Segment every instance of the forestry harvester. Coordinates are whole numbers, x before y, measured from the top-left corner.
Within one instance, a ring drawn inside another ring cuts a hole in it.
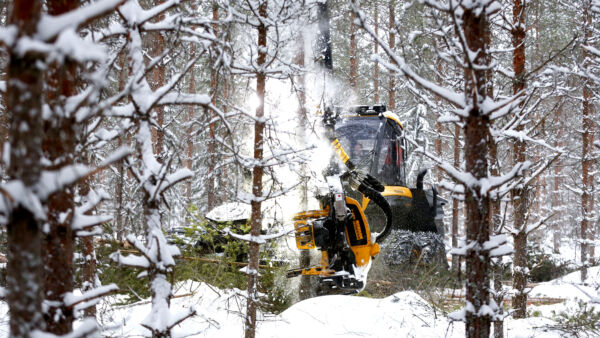
[[[318,249],[322,253],[320,264],[306,268],[299,268],[288,271],[288,277],[303,275],[319,277],[320,289],[326,293],[333,292],[353,293],[362,290],[366,284],[367,275],[373,259],[380,251],[380,245],[392,229],[420,232],[444,233],[441,221],[443,200],[439,198],[434,187],[429,191],[423,190],[423,177],[427,171],[422,171],[417,178],[416,188],[408,188],[405,179],[406,142],[402,125],[396,115],[388,111],[384,105],[326,109],[323,119],[329,141],[345,167],[342,171],[337,164],[330,165],[325,174],[329,191],[318,197],[321,209],[301,212],[294,216],[296,243],[299,250]]]

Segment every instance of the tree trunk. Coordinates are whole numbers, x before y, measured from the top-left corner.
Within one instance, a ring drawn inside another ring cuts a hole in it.
[[[159,163],[162,163],[162,159],[164,143],[164,133],[162,130],[164,123],[164,117],[165,115],[163,106],[158,106],[153,109],[156,113],[156,122],[159,128],[152,128],[153,143],[154,152]],[[151,72],[150,88],[154,91],[165,85],[165,72],[166,68],[162,60],[154,66]],[[148,36],[153,40],[149,41],[151,52],[151,56],[154,58],[159,58],[164,52],[165,39],[162,32],[158,31]],[[152,2],[153,6],[157,6],[165,2],[165,0],[155,0]],[[158,22],[164,18],[164,14],[162,14],[157,16],[155,20]]]
[[[379,95],[379,66],[377,61],[375,61],[374,64],[373,82],[374,92],[374,102],[375,104],[379,103],[380,98]],[[375,35],[378,36],[379,28],[379,21],[378,17],[379,13],[379,6],[378,1],[374,1],[374,23]],[[378,55],[378,47],[379,45],[375,40],[374,45],[374,53]]]
[[[559,205],[560,197],[560,186],[562,180],[560,176],[562,175],[560,165],[554,165],[554,179],[553,204],[553,209],[558,208],[563,208]],[[560,226],[562,218],[561,216],[561,212],[559,212],[556,217],[553,223],[553,252],[558,254],[560,251]]]
[[[553,220],[553,251],[558,254],[560,250],[560,226],[562,223],[563,210],[566,210],[561,202],[561,193],[560,188],[562,184],[562,164],[559,159],[554,166],[553,184],[552,201],[552,212],[556,212],[556,215]],[[562,147],[563,128],[558,128],[557,132],[557,136],[555,144],[556,148]],[[562,108],[560,106],[554,117],[554,125],[558,126],[561,119]]]
[[[123,242],[125,234],[124,213],[124,192],[126,181],[126,176],[125,167],[122,160],[117,162],[117,172],[118,176],[115,188],[116,200],[115,220],[116,226],[116,238],[119,243]],[[119,92],[124,89],[127,79],[127,65],[126,54],[122,52],[120,59],[121,69],[119,73]],[[122,138],[118,138],[118,145],[120,148],[123,144]]]
[[[489,25],[486,14],[482,14],[477,6],[473,6],[477,8],[466,8],[462,16],[462,27],[468,48],[472,51],[478,51],[473,62],[478,66],[465,68],[465,93],[467,103],[472,107],[465,119],[464,129],[465,137],[465,153],[466,169],[477,181],[488,177],[488,153],[489,117],[483,114],[478,105],[487,95],[488,91],[487,72],[486,68],[489,63],[489,56],[487,52],[489,41]],[[467,337],[489,338],[491,318],[489,314],[479,314],[482,308],[489,305],[489,282],[490,262],[489,251],[482,248],[485,242],[489,240],[489,213],[490,201],[489,192],[483,194],[480,188],[476,185],[465,187],[466,221],[466,229],[467,245],[473,245],[466,253],[466,303],[472,305],[472,311],[466,311],[466,333]],[[469,54],[464,56],[469,59]]]
[[[123,205],[124,201],[123,199],[124,195],[124,188],[126,177],[124,164],[120,160],[117,164],[117,172],[118,174],[116,186],[116,208],[115,212],[116,234],[116,239],[119,243],[123,243],[124,233]],[[121,137],[118,141],[120,147],[122,143]]]
[[[72,219],[75,212],[74,195],[73,188],[67,188],[50,196],[47,202],[49,231],[47,233],[43,247],[45,280],[44,285],[45,298],[50,304],[45,314],[46,328],[48,332],[58,335],[63,335],[71,332],[74,319],[72,309],[64,306],[63,298],[66,293],[73,291],[73,263],[74,235],[71,228]],[[77,141],[81,133],[74,117],[62,116],[60,112],[66,104],[65,100],[77,93],[77,64],[70,60],[66,60],[62,63],[54,63],[49,66],[47,78],[47,101],[54,114],[52,118],[44,122],[45,135],[43,143],[43,149],[46,157],[53,165],[52,169],[56,170],[74,163]],[[49,15],[60,15],[68,12],[78,7],[79,1],[73,0],[49,0],[47,3]]]
[[[82,286],[81,291],[84,293],[92,290],[97,287],[96,280],[96,267],[97,263],[94,245],[94,240],[93,236],[86,236],[81,237],[83,260],[83,264],[81,265],[82,275]],[[78,195],[84,199],[83,203],[86,203],[85,198],[90,192],[90,181],[87,179],[83,179],[79,184]],[[84,316],[96,318],[96,305],[92,305],[84,310]],[[91,210],[86,213],[88,215],[92,215],[93,211]]]
[[[513,199],[514,221],[514,227],[517,232],[514,236],[513,286],[516,292],[512,300],[512,305],[515,310],[513,316],[516,318],[526,318],[526,309],[527,295],[525,291],[527,282],[527,264],[526,260],[527,252],[527,229],[526,220],[527,210],[529,206],[529,187],[519,187],[514,190],[512,194]],[[515,75],[515,79],[513,83],[513,95],[525,89],[526,85],[525,78],[525,40],[526,36],[525,27],[525,4],[520,0],[513,0],[513,28],[511,32],[512,36],[513,50],[513,70]],[[515,140],[513,147],[513,158],[514,164],[525,162],[526,158],[525,154],[526,146],[524,140]],[[523,131],[523,126],[518,124],[517,131]]]
[[[187,142],[187,158],[185,162],[186,167],[190,170],[193,170],[194,144],[194,129],[192,125],[195,115],[195,106],[190,104],[187,110],[187,120],[188,126],[187,133],[188,137]],[[192,66],[189,72],[189,87],[188,89],[190,94],[196,94],[196,85],[195,81],[196,79],[195,66]],[[187,207],[191,206],[193,193],[193,180],[191,179],[186,182],[186,187]],[[190,43],[189,47],[190,49],[190,59],[195,58],[195,43]],[[208,184],[207,186],[207,195],[213,191],[208,191]],[[206,182],[209,184],[212,182]]]
[[[456,198],[452,198],[452,217],[451,236],[452,248],[458,248],[458,234],[459,212],[459,200]],[[454,161],[453,163],[455,168],[460,168],[460,148],[461,150],[460,141],[460,126],[456,123],[454,131]],[[452,269],[459,272],[460,268],[460,257],[456,255],[452,255]]]
[[[494,300],[499,307],[498,310],[498,314],[503,314],[503,304],[504,294],[501,281],[503,268],[502,257],[492,260],[492,266],[494,293]],[[497,197],[490,201],[490,232],[498,236],[501,232],[501,227],[502,223],[501,214],[501,200]],[[497,177],[501,175],[500,168],[500,164],[498,160],[498,156],[497,147],[493,139],[492,135],[488,135],[489,146],[489,158],[491,163],[490,170],[490,174]],[[503,320],[496,320],[494,323],[494,338],[503,338]],[[492,95],[494,93],[490,90],[488,94]],[[489,89],[492,89],[491,85]]]
[[[307,146],[306,132],[309,127],[309,123],[307,119],[305,81],[304,72],[297,79],[296,83],[299,103],[298,116],[298,122],[297,133],[298,143],[303,146]],[[300,165],[300,204],[299,206],[302,211],[308,210],[308,182],[309,178],[307,174],[308,171],[306,162]],[[310,276],[305,275],[301,275],[299,291],[299,299],[302,300],[311,298],[315,296]],[[295,64],[301,68],[305,67],[304,57],[305,58],[304,38],[300,32],[298,44],[298,53],[295,60]],[[301,250],[299,262],[301,268],[306,268],[310,266],[310,254],[309,250]]]
[[[355,16],[354,11],[350,11],[350,45],[349,49],[350,61],[350,75],[349,84],[356,94],[357,92],[357,69],[356,46],[356,27],[354,23]]]
[[[7,301],[10,313],[9,325],[11,337],[30,337],[33,330],[44,330],[44,322],[42,313],[43,267],[41,252],[42,240],[41,221],[26,205],[16,204],[8,215],[7,234]],[[44,56],[30,52],[23,54],[9,48],[8,75],[6,101],[7,111],[10,111],[10,130],[9,141],[11,145],[10,162],[7,172],[10,179],[21,182],[25,187],[30,188],[38,182],[41,170],[40,160],[42,156],[42,120],[41,116],[42,100],[42,83],[43,75],[38,65]],[[19,31],[19,37],[32,36],[35,32],[41,12],[41,1],[15,0],[10,5],[8,23],[16,26]]]
[[[255,164],[253,169],[252,182],[252,195],[258,198],[263,195],[263,181],[262,183],[264,169],[261,163],[263,159],[264,137],[265,122],[264,121],[264,107],[266,76],[265,71],[261,71],[256,74],[257,80],[257,95],[259,102],[256,112],[256,118],[254,134],[254,156]],[[259,244],[255,241],[249,241],[248,285],[247,292],[248,292],[245,334],[245,338],[254,338],[256,333],[257,295],[259,252]],[[251,203],[251,229],[250,233],[252,238],[256,238],[260,236],[260,232],[262,225],[261,200],[253,200]],[[261,23],[258,27],[258,52],[257,65],[259,70],[265,64],[266,60],[267,36],[267,28],[261,19]],[[259,3],[259,16],[263,18],[267,17],[267,10],[268,2],[265,0]]]
[[[214,168],[216,164],[216,155],[215,124],[213,121],[209,126],[208,159],[208,175],[206,183],[207,201],[207,209],[211,210],[216,207],[215,188],[215,177]],[[213,68],[211,71],[211,80],[210,85],[211,99],[212,105],[216,107],[218,94],[217,90],[218,84],[217,80],[218,76],[218,69]],[[217,2],[213,2],[213,7],[212,9],[213,19],[216,23],[219,17]],[[214,23],[212,28],[216,35],[217,25],[218,24]],[[210,116],[213,115],[211,111]]]
[[[594,123],[592,119],[594,113],[593,92],[590,86],[591,79],[585,79],[583,90],[583,103],[582,116],[583,114],[582,127],[583,131],[582,138],[582,169],[583,193],[581,199],[582,214],[581,229],[581,261],[582,265],[581,276],[582,283],[587,278],[588,256],[590,252],[590,246],[587,241],[594,239],[591,236],[592,225],[594,220],[594,205],[593,190],[594,192],[593,161]],[[592,34],[592,20],[589,6],[589,2],[584,5],[585,35],[584,46],[591,44]],[[582,57],[584,61],[584,69],[588,69],[590,66],[588,49],[582,48]]]
[[[389,3],[389,48],[393,51],[395,48],[395,18],[394,14],[395,8],[395,0],[391,0]],[[395,103],[395,97],[396,93],[394,73],[389,72],[389,85],[388,92],[389,90],[388,109],[391,111],[396,108]]]
[[[318,64],[329,73],[331,74],[333,71],[332,55],[331,44],[329,16],[328,2],[327,0],[322,2],[317,2],[318,22],[319,33],[317,38],[316,59]]]

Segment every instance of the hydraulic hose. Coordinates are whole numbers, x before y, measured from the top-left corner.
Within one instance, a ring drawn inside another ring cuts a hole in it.
[[[386,217],[386,225],[383,231],[378,235],[376,239],[376,243],[381,243],[390,232],[392,227],[392,216],[393,218],[391,207],[387,200],[377,191],[363,183],[361,183],[358,188],[359,193],[360,192],[372,201],[381,208],[384,213]]]

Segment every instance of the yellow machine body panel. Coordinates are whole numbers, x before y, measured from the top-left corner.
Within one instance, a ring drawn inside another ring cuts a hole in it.
[[[346,226],[345,233],[348,244],[354,255],[356,266],[363,267],[369,264],[370,260],[380,252],[380,245],[371,241],[371,232],[366,218],[358,201],[346,196],[345,201],[347,206],[352,212],[354,217],[350,224]],[[293,218],[294,222],[297,249],[306,250],[317,248],[315,237],[313,222],[317,219],[325,217],[329,214],[330,209],[328,205],[324,209],[307,211],[295,214]],[[324,277],[334,275],[335,271],[329,268],[329,259],[327,250],[323,250],[320,264],[301,270],[301,274],[306,275],[316,275]]]
[[[363,267],[369,263],[372,257],[376,256],[380,251],[380,246],[376,243],[372,243],[370,230],[361,206],[356,200],[346,196],[346,204],[350,206],[354,205],[358,211],[359,215],[354,212],[354,219],[352,222],[353,227],[346,227],[346,238],[348,239],[352,238],[352,235],[359,241],[367,243],[360,245],[352,245],[349,240],[350,247],[355,256],[356,265],[359,267]],[[361,226],[361,219],[365,227],[364,232]],[[354,234],[350,234],[350,230],[354,232]]]
[[[341,144],[338,139],[334,139],[331,144],[335,151],[342,161],[344,163],[348,162],[349,158],[350,158],[346,152],[343,148]]]
[[[325,209],[315,210],[311,210],[298,213],[296,213],[293,217],[294,221],[311,219],[313,218],[317,218],[326,217],[329,213],[329,206],[326,206]]]
[[[412,193],[410,189],[406,187],[400,186],[385,186],[385,189],[383,193],[382,191],[382,196],[386,197],[391,196],[401,196],[405,197],[412,198]],[[361,208],[364,211],[368,205],[370,201],[370,199],[364,196],[363,195],[361,203],[362,202]]]
[[[307,220],[297,220],[294,225],[296,234],[295,236],[297,248],[303,250],[313,249],[316,248],[315,239],[313,228],[310,224],[307,223]]]

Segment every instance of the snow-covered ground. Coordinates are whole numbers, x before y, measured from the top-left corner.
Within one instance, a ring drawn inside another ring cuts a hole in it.
[[[270,338],[281,337],[464,337],[464,324],[450,322],[442,313],[414,292],[401,292],[383,299],[336,295],[319,297],[299,302],[279,315],[260,313],[259,320],[258,337]],[[198,315],[182,323],[175,331],[177,337],[217,337],[222,338],[243,336],[243,314],[245,310],[244,292],[239,290],[221,290],[206,284],[188,281],[177,285],[174,291],[176,296],[170,306],[175,310],[183,311],[194,306]],[[563,333],[547,328],[555,323],[552,318],[558,313],[575,309],[579,300],[590,302],[590,296],[597,297],[594,287],[580,285],[579,271],[553,281],[539,284],[531,290],[531,296],[565,300],[556,304],[527,307],[531,313],[535,312],[537,316],[519,320],[507,318],[505,322],[505,337],[564,337]],[[115,337],[140,337],[148,332],[139,325],[150,310],[149,302],[145,301],[125,306],[110,305],[117,299],[113,296],[99,305],[99,319],[105,330],[103,335]],[[2,337],[8,336],[7,321],[8,317],[6,303],[0,303],[1,318],[0,331]],[[590,268],[588,281],[599,281],[600,267]]]
[[[368,337],[463,337],[464,325],[460,323],[451,324],[448,320],[414,292],[401,292],[383,299],[374,299],[361,297],[336,295],[319,297],[297,303],[279,315],[261,314],[257,337],[284,337]],[[189,282],[179,286],[176,294],[183,295],[190,294],[194,295],[172,299],[172,308],[182,310],[193,305],[199,315],[184,322],[177,330],[177,335],[192,335],[196,337],[243,337],[243,321],[240,315],[245,311],[243,292],[239,290],[219,290],[203,283]],[[113,312],[104,314],[105,324],[116,325],[124,324],[109,333],[114,336],[138,336],[146,331],[138,325],[150,309],[149,303],[117,308]]]

